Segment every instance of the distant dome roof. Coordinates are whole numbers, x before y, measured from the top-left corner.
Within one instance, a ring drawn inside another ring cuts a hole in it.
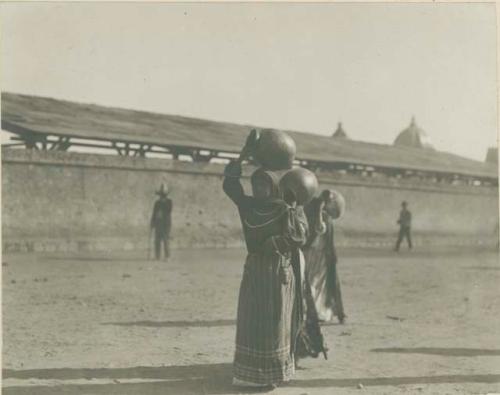
[[[489,163],[498,163],[498,148],[496,147],[492,147],[488,149],[486,159],[485,161]]]
[[[424,130],[418,127],[416,123],[415,118],[413,116],[410,126],[402,131],[397,137],[394,142],[394,146],[405,146],[409,147],[422,148],[433,149],[432,145],[429,138]]]
[[[348,137],[342,126],[342,123],[340,122],[339,121],[337,129],[332,136],[334,138],[343,138],[348,139]]]

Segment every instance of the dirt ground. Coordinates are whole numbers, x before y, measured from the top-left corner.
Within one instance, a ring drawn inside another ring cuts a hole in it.
[[[52,255],[15,255],[3,257],[3,394],[116,394],[131,395],[236,394],[244,392],[231,386],[231,364],[234,344],[236,303],[244,256],[243,250],[175,251],[170,262],[152,262],[133,254],[119,256],[90,254],[74,256]],[[339,266],[345,306],[348,317],[346,325],[331,324],[322,328],[330,349],[328,361],[322,358],[306,360],[290,384],[276,389],[272,394],[475,394],[500,393],[500,265],[495,251],[419,251],[395,253],[373,250],[356,251],[340,250]]]

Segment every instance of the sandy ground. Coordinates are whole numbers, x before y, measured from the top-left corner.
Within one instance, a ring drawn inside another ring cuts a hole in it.
[[[169,263],[148,261],[132,254],[125,256],[107,256],[17,255],[3,256],[3,394],[164,394],[235,394],[244,392],[231,386],[231,365],[235,332],[234,320],[244,252],[240,250],[205,250],[196,252],[176,251]],[[335,324],[322,327],[330,349],[329,359],[318,358],[304,361],[293,382],[272,392],[276,394],[483,394],[500,392],[500,266],[495,252],[405,251],[399,254],[381,251],[347,251],[340,251],[339,270],[348,320],[345,326]]]

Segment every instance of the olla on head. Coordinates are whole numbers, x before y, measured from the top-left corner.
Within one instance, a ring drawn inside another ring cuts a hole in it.
[[[317,191],[318,187],[318,182],[314,173],[304,168],[297,167],[288,171],[280,180],[280,189],[284,194],[295,198],[296,203],[299,205],[305,205],[313,198]]]
[[[334,219],[338,219],[344,214],[345,210],[345,200],[343,196],[338,192],[334,190],[328,190],[327,198],[325,202],[325,206],[324,208],[327,214],[331,216]]]
[[[277,170],[290,169],[295,158],[296,150],[296,146],[294,141],[287,133],[277,130],[265,129],[260,132],[255,151],[255,159],[267,170]]]

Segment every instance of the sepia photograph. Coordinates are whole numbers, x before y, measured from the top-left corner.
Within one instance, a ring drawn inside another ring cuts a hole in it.
[[[246,394],[307,395],[353,394],[388,395],[500,395],[500,299],[498,149],[498,58],[497,6],[496,2],[0,2],[1,139],[2,393],[8,395],[228,395]]]

